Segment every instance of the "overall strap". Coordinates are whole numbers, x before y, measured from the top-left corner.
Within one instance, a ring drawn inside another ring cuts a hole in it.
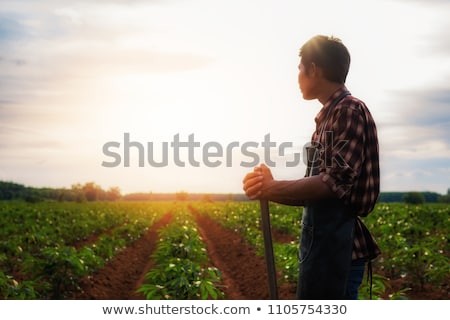
[[[325,121],[322,126],[321,130],[318,137],[318,141],[320,141],[321,140],[324,129],[329,119],[330,114],[332,109],[345,97],[348,95],[350,95],[350,93],[347,89],[346,91],[342,92],[331,104],[328,109],[327,112],[326,116]]]
[[[318,136],[317,140],[319,143],[321,139],[323,134],[324,129],[329,119],[331,111],[345,96],[350,95],[350,93],[347,89],[346,91],[342,92],[337,98],[333,100],[327,111],[326,117],[324,122],[321,128],[320,132]],[[312,156],[312,165],[314,165],[316,161],[319,154],[318,148],[314,148]],[[312,176],[313,172],[312,168],[309,168],[307,172],[307,176]],[[309,160],[309,156],[308,154],[308,158]]]

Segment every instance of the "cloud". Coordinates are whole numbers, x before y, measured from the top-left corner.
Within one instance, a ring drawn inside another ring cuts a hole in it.
[[[44,10],[39,6],[11,4],[11,11],[0,11],[0,44],[2,48],[0,62],[1,66],[0,79],[3,89],[11,84],[20,85],[31,80],[38,81],[41,85],[51,78],[59,81],[58,77],[84,76],[89,77],[102,76],[118,73],[170,73],[201,68],[210,63],[212,58],[187,50],[174,50],[164,45],[171,39],[156,39],[151,18],[146,18],[146,11],[133,9],[126,13],[114,8],[109,15],[105,2],[95,5],[88,1],[79,9],[70,7],[71,2],[64,3],[69,7],[65,7],[58,1],[48,1],[40,6],[60,5],[50,10]],[[128,1],[109,1],[111,3],[128,5]],[[143,4],[148,2],[135,0],[136,4]]]
[[[382,190],[429,190],[443,193],[447,189],[450,176],[450,119],[450,87],[444,87],[419,90],[398,90],[390,92],[389,98],[392,102],[388,107],[392,112],[392,116],[384,121],[379,129],[382,180]]]
[[[448,58],[450,55],[450,38],[448,34],[447,30],[450,30],[450,21],[448,21],[437,31],[436,31],[435,35],[431,37],[432,44],[429,47],[424,54],[439,58],[443,57],[448,64]]]
[[[422,45],[419,52],[425,59],[430,57],[440,59],[444,58],[448,63],[448,59],[450,52],[450,39],[448,36],[448,31],[450,28],[450,21],[448,18],[448,13],[450,10],[450,0],[407,0],[408,4],[411,4],[415,3],[419,5],[423,8],[423,13],[425,17],[432,17],[432,29],[427,33],[422,35]],[[420,23],[420,18],[416,18],[417,22]],[[405,0],[399,0],[405,2]],[[423,26],[426,27],[430,26]]]
[[[447,166],[450,166],[450,137],[447,132],[450,132],[450,89],[437,89],[419,92],[414,91],[402,91],[392,95],[393,102],[391,107],[393,111],[392,117],[382,124],[379,130],[380,140],[380,148],[390,162],[393,158],[403,159],[409,161],[412,159],[447,159]]]
[[[8,1],[0,10],[0,117],[2,123],[21,128],[32,126],[38,131],[47,127],[59,127],[57,123],[80,120],[85,110],[80,110],[79,101],[89,99],[86,95],[93,92],[96,84],[108,78],[126,74],[134,74],[147,75],[182,72],[202,68],[211,63],[212,59],[198,53],[167,48],[164,42],[155,39],[151,18],[144,19],[147,12],[136,7],[129,9],[109,8],[105,2],[94,4],[90,1],[79,2],[45,1],[39,3]],[[133,5],[145,6],[163,2],[159,1],[133,1]],[[129,6],[129,1],[111,1],[108,4]],[[89,119],[89,111],[84,118]]]
[[[21,23],[17,21],[17,17],[12,18],[5,14],[0,14],[0,43],[3,42],[25,37],[29,34],[26,29]]]
[[[410,3],[412,2],[427,6],[432,5],[449,5],[449,1],[447,0],[391,0],[394,2],[405,2]]]
[[[127,73],[136,74],[171,73],[201,68],[206,65],[211,61],[209,58],[196,55],[189,53],[175,52],[141,51],[117,49],[110,52],[106,47],[95,52],[78,52],[68,53],[61,57],[55,57],[57,64],[63,68],[62,73],[68,76],[104,77],[108,75],[114,75]],[[82,66],[81,68],[75,65]]]
[[[433,88],[421,90],[406,90],[391,92],[390,96],[393,100],[392,108],[396,110],[396,119],[394,120],[398,125],[424,127],[434,129],[438,133],[443,133],[441,138],[445,138],[446,142],[450,143],[450,137],[445,133],[449,133],[450,123],[450,87],[446,88]]]
[[[404,158],[391,157],[381,163],[380,167],[381,173],[381,189],[385,191],[409,191],[413,190],[422,191],[432,191],[444,194],[449,187],[450,169],[450,160],[447,158],[419,159],[412,157],[406,159]]]

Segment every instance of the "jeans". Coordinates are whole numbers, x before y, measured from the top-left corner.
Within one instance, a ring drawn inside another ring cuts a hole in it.
[[[346,299],[353,300],[358,300],[358,289],[362,282],[364,276],[366,263],[364,259],[359,259],[361,260],[356,260],[352,261],[350,270],[347,281],[346,294]]]

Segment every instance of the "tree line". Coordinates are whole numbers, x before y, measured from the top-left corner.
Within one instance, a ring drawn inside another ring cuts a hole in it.
[[[410,204],[435,203],[450,203],[450,188],[449,188],[446,195],[442,195],[438,193],[434,192],[384,192],[380,193],[380,196],[378,202],[404,202]]]
[[[44,200],[67,201],[74,201],[78,202],[91,201],[112,201],[120,199],[134,201],[183,201],[187,200],[194,201],[245,201],[249,199],[243,194],[191,194],[184,191],[173,193],[135,193],[122,195],[119,187],[111,187],[105,190],[100,186],[93,182],[88,182],[84,184],[77,183],[72,185],[71,188],[38,188],[25,186],[17,183],[5,181],[0,181],[0,200],[24,200],[30,202],[36,202]],[[438,202],[445,203],[450,203],[450,187],[446,195],[442,195],[435,192],[381,192],[378,202],[403,202],[411,204],[434,203]]]
[[[121,190],[117,187],[111,187],[107,190],[105,190],[100,186],[91,181],[84,184],[77,183],[71,186],[71,188],[38,188],[25,186],[14,182],[0,181],[0,200],[24,200],[28,202],[38,202],[44,200],[67,201],[74,201],[78,202],[91,201],[114,201],[122,198]]]

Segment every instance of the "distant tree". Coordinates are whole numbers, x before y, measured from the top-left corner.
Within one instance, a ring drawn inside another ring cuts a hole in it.
[[[104,201],[107,200],[107,192],[100,187],[101,186],[97,186],[96,191],[96,200],[100,201]]]
[[[442,203],[450,203],[450,188],[448,188],[447,193],[446,195],[443,195],[439,197],[438,201]]]
[[[40,195],[40,193],[38,189],[31,188],[27,188],[25,189],[24,190],[22,196],[21,196],[24,201],[31,203],[35,203],[39,202],[43,200]]]
[[[212,200],[211,195],[207,194],[203,194],[200,199],[201,201],[206,202],[212,202]]]
[[[404,193],[402,192],[381,192],[378,201],[381,202],[400,202],[404,201]]]
[[[440,196],[441,195],[435,192],[421,192],[421,193],[424,197],[425,202],[428,203],[434,203],[438,202],[438,200]]]
[[[2,182],[4,181],[0,182],[0,200],[10,200],[19,198],[23,197],[25,189],[26,189],[24,185],[19,184],[11,182]]]
[[[179,201],[185,201],[189,198],[189,194],[187,192],[181,191],[182,192],[177,192],[175,196],[176,200]]]
[[[152,200],[152,193],[130,193],[132,194],[127,194],[123,195],[122,199],[124,200],[135,201],[147,201]]]
[[[97,200],[97,188],[94,182],[87,182],[82,188],[84,195],[87,201],[93,201]]]
[[[79,183],[75,184],[73,184],[71,189],[73,197],[73,201],[74,200],[77,202],[82,202],[86,201],[86,198],[83,189],[82,185]]]
[[[60,190],[57,196],[57,201],[60,202],[64,201],[65,200],[65,196],[66,194],[65,190],[61,189],[63,190]]]
[[[110,201],[114,201],[120,199],[121,197],[121,193],[119,187],[110,187],[106,193],[106,200]]]
[[[410,204],[422,204],[425,202],[425,198],[423,194],[419,192],[409,192],[405,194],[403,199],[405,203]]]

